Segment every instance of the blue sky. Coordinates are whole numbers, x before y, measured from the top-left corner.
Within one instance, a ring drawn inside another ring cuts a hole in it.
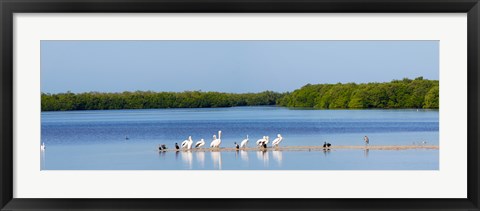
[[[56,93],[69,91],[77,93],[95,91],[103,92],[144,91],[175,91],[196,90],[240,93],[270,90],[281,92],[292,91],[308,83],[385,82],[395,79],[422,77],[439,80],[439,41],[434,41],[41,41],[41,92]]]

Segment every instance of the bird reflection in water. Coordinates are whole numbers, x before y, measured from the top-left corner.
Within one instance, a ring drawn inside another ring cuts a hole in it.
[[[243,150],[239,152],[240,154],[241,159],[246,162],[248,162],[249,158],[248,156],[248,152]]]
[[[275,161],[276,161],[279,166],[283,165],[282,164],[282,151],[277,150],[273,150],[275,151],[272,151],[272,156]]]
[[[182,157],[182,161],[187,165],[189,169],[192,169],[192,163],[193,157],[192,152],[188,151],[182,151],[181,153]]]
[[[159,157],[160,157],[164,159],[165,159],[165,156],[166,152],[164,151],[159,151],[158,154],[159,152]]]
[[[205,164],[205,152],[201,151],[197,151],[199,152],[196,152],[196,158],[200,164],[201,167],[203,168]]]
[[[42,150],[41,153],[41,170],[47,169],[46,168],[46,159],[45,150]]]
[[[365,158],[368,158],[369,154],[369,149],[368,148],[364,150],[364,154]]]
[[[323,152],[325,156],[329,155],[331,150],[329,149],[324,149]]]
[[[257,151],[257,157],[259,160],[263,160],[264,166],[267,167],[269,162],[269,158],[268,151],[264,150],[259,150],[261,151]]]
[[[218,169],[221,170],[222,168],[222,164],[221,153],[218,151],[211,151],[211,156],[213,163],[213,165],[214,169]]]

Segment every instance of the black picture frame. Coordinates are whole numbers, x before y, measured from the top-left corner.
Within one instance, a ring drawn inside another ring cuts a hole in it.
[[[294,210],[315,209],[338,210],[440,210],[479,210],[479,130],[479,99],[480,81],[479,72],[480,6],[478,0],[293,0],[83,0],[0,0],[1,18],[1,52],[0,62],[1,66],[0,105],[0,132],[1,136],[0,147],[0,207],[4,210],[51,210],[55,209],[106,210],[132,209],[137,210],[264,210]],[[464,199],[279,199],[172,199],[23,199],[13,198],[13,110],[13,13],[127,13],[133,12],[138,13],[204,13],[257,13],[261,12],[272,13],[410,13],[467,13],[468,37],[468,177],[468,197]]]

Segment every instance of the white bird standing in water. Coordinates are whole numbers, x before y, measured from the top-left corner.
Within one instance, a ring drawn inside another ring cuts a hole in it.
[[[256,144],[257,146],[261,146],[263,143],[264,142],[266,141],[266,136],[264,136],[262,137],[264,138],[257,140]]]
[[[274,147],[278,147],[278,146],[281,142],[283,140],[283,136],[282,138],[281,134],[278,134],[276,139],[273,140],[272,145]]]
[[[266,146],[269,142],[269,136],[266,136],[264,143]]]
[[[42,152],[43,151],[44,151],[46,147],[45,146],[44,142],[43,141],[40,148]]]
[[[216,135],[213,135],[212,143],[211,141],[210,147],[213,147],[215,143],[215,142],[217,139]]]
[[[214,148],[219,148],[221,143],[221,131],[218,131],[218,138],[213,140],[210,146]],[[214,137],[215,139],[215,136]]]
[[[183,149],[187,149],[190,141],[191,140],[191,136],[190,135],[188,139],[183,141],[181,144],[181,148]]]
[[[195,144],[195,148],[199,148],[205,145],[205,143],[204,139],[202,139]]]
[[[243,140],[240,145],[240,148],[246,148],[249,140],[248,135],[247,135],[246,139]]]
[[[188,150],[192,149],[193,141],[190,135],[189,137],[189,142],[187,144],[187,149],[190,149]]]

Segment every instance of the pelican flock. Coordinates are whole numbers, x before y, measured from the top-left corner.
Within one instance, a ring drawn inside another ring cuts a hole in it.
[[[203,138],[198,141],[193,146],[193,141],[192,136],[188,136],[188,138],[179,144],[175,143],[175,151],[182,150],[191,150],[192,146],[197,149],[202,148],[206,144]],[[210,144],[210,148],[215,149],[219,149],[222,142],[221,138],[222,134],[222,131],[218,131],[218,134],[214,134],[212,140]],[[238,150],[242,149],[246,149],[249,141],[249,135],[246,135],[246,138],[241,141],[239,145],[237,142],[234,142],[234,148]],[[264,136],[256,141],[256,145],[261,148],[266,149],[269,142],[269,136]],[[272,148],[278,148],[280,144],[283,140],[282,134],[277,134],[277,138],[273,140],[271,144]],[[167,149],[165,144],[161,144],[163,145],[159,145],[159,150],[163,151]],[[44,150],[45,146],[42,142],[41,149]]]

